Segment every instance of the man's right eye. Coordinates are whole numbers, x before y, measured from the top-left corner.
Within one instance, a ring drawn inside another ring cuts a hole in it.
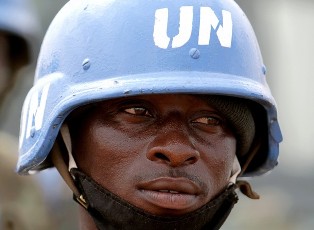
[[[213,116],[210,116],[206,117],[201,117],[194,120],[193,123],[206,124],[204,125],[212,126],[216,126],[221,125],[221,120],[218,118]]]
[[[124,109],[125,112],[133,115],[143,116],[147,116],[151,117],[152,116],[148,110],[142,107],[130,107],[132,108],[128,108]]]

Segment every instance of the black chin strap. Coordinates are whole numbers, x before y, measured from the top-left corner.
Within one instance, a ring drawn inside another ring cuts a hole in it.
[[[130,204],[104,188],[98,184],[92,179],[77,169],[72,169],[71,173],[75,180],[77,186],[85,198],[88,205],[87,211],[88,211],[94,220],[96,225],[99,230],[114,230],[118,229],[131,230],[170,230],[174,229],[179,230],[199,230],[207,229],[211,230],[220,228],[230,213],[234,205],[238,201],[238,197],[235,191],[237,185],[230,184],[226,190],[216,198],[197,210],[179,217],[165,217],[152,215],[149,213]]]

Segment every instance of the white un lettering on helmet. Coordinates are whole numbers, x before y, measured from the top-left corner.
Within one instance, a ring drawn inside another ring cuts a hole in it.
[[[24,138],[25,139],[27,139],[33,136],[35,134],[32,132],[40,130],[42,127],[45,109],[46,107],[47,99],[50,86],[50,83],[48,83],[39,91],[40,90],[35,90],[28,99],[25,104],[26,108],[23,109],[24,114],[22,118],[22,122],[21,126],[22,128],[21,132],[20,147],[22,146]]]
[[[213,10],[209,7],[200,7],[200,15],[199,30],[198,45],[209,45],[212,27],[215,31],[217,36],[220,43],[222,47],[231,48],[233,28],[232,17],[229,11],[222,10],[222,22],[220,22],[217,16]],[[193,6],[182,6],[180,9],[180,14],[179,33],[172,38],[171,48],[177,48],[181,47],[188,42],[191,36],[193,28]],[[171,39],[167,36],[168,26],[168,20],[169,12],[168,8],[164,8],[156,10],[155,15],[155,21],[153,37],[156,46],[163,49],[167,49],[169,45]]]

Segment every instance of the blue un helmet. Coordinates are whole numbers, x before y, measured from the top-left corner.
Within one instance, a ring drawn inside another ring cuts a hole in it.
[[[33,6],[29,0],[0,0],[0,33],[4,33],[9,36],[10,52],[11,63],[16,70],[30,63],[31,60],[36,52],[35,48],[35,43],[38,39],[40,34],[40,27],[38,21],[37,15],[35,13]]]
[[[262,140],[253,153],[249,153],[239,159],[244,170],[242,176],[260,175],[274,168],[277,164],[279,145],[282,139],[277,117],[276,103],[266,82],[266,71],[254,32],[246,16],[233,0],[183,0],[179,1],[161,0],[135,0],[129,1],[107,0],[70,0],[56,16],[50,26],[43,41],[38,61],[34,85],[25,99],[21,120],[18,173],[25,174],[52,166],[49,156],[61,127],[68,115],[75,109],[87,104],[109,99],[136,95],[180,93],[224,96],[239,98],[254,104],[257,109],[255,123],[260,126],[260,136]]]

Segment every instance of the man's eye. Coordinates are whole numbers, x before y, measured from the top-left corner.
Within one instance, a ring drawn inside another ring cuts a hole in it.
[[[151,116],[151,115],[147,109],[140,107],[131,107],[133,108],[128,108],[124,109],[125,112],[130,114],[142,116]]]
[[[219,118],[214,117],[210,116],[212,117],[201,117],[194,120],[193,119],[193,123],[199,123],[211,126],[217,126],[221,124],[221,122]]]

